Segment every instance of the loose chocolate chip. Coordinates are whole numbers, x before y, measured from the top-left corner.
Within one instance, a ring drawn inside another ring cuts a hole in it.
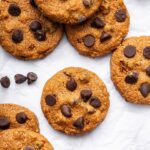
[[[85,7],[90,7],[92,4],[92,0],[83,0],[83,3]]]
[[[63,105],[62,107],[61,105],[61,112],[64,116],[69,118],[70,117],[72,116],[71,112],[71,108],[67,105]]]
[[[10,122],[8,118],[4,117],[0,117],[0,129],[3,130],[8,129],[10,125]]]
[[[12,39],[14,43],[20,43],[23,39],[23,34],[22,30],[14,30],[12,34]]]
[[[40,22],[38,21],[32,21],[30,25],[30,30],[35,32],[35,31],[43,29],[42,28],[42,26]]]
[[[150,45],[149,47],[145,47],[143,51],[143,54],[145,58],[150,59]]]
[[[77,128],[79,129],[83,129],[84,127],[84,118],[83,117],[79,117],[74,123],[73,125]]]
[[[131,58],[135,56],[136,54],[136,47],[135,47],[131,45],[127,45],[129,46],[126,46],[124,50],[124,54],[127,58]]]
[[[108,33],[103,31],[101,35],[100,40],[102,42],[104,42],[111,39],[113,37]]]
[[[37,39],[39,41],[45,41],[46,39],[46,33],[42,30],[37,30],[34,34],[35,39]]]
[[[35,73],[31,72],[30,71],[27,75],[27,80],[29,81],[27,81],[29,85],[36,81],[38,77],[37,76]]]
[[[73,91],[77,88],[77,84],[75,80],[72,78],[68,81],[67,80],[66,87],[69,91]]]
[[[92,47],[95,43],[95,39],[93,35],[86,35],[83,39],[84,45],[87,47]]]
[[[35,150],[35,148],[31,146],[27,146],[22,150]]]
[[[101,18],[96,17],[91,24],[92,27],[97,28],[103,28],[105,25],[106,24],[102,21],[104,20],[99,19]]]
[[[80,93],[81,97],[84,101],[85,102],[86,102],[90,99],[92,95],[92,91],[90,90],[82,90]]]
[[[15,78],[15,82],[16,84],[20,84],[26,81],[27,79],[28,78],[21,74],[16,74],[14,78]]]
[[[10,84],[10,79],[6,76],[4,77],[2,77],[0,81],[1,82],[1,86],[5,88],[9,88]]]
[[[146,69],[146,73],[149,77],[150,75],[150,67],[149,65]]]
[[[52,95],[48,95],[45,97],[45,101],[48,106],[52,106],[56,104],[56,97]]]
[[[101,102],[100,102],[99,98],[95,97],[92,97],[90,101],[90,105],[94,107],[95,108],[97,108],[101,106]]]
[[[34,7],[37,8],[37,6],[35,2],[35,0],[30,0],[30,4]]]
[[[15,4],[11,4],[8,9],[9,14],[13,16],[19,16],[21,12],[21,11],[20,7]]]
[[[123,10],[119,10],[115,13],[115,17],[118,23],[119,22],[124,22],[125,21],[127,16],[126,17],[126,12]]]
[[[21,124],[24,124],[27,120],[28,119],[25,113],[23,112],[21,112],[17,114],[16,117],[16,121]]]
[[[141,84],[140,89],[140,91],[143,96],[143,97],[147,97],[150,92],[150,84],[146,82],[146,83]]]
[[[129,84],[133,84],[137,82],[138,78],[138,74],[139,73],[133,72],[129,74],[128,74],[125,79],[125,82]]]

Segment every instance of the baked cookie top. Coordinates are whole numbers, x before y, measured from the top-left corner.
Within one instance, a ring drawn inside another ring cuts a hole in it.
[[[109,108],[109,95],[106,88],[104,84],[97,75],[92,72],[82,68],[70,67],[71,68],[66,68],[57,73],[51,78],[47,82],[44,88],[41,100],[41,104],[43,112],[46,117],[53,128],[57,130],[65,133],[71,135],[83,134],[90,131],[96,127],[100,123],[103,121],[106,115]]]
[[[62,27],[58,24],[52,22],[46,18],[36,9],[34,4],[32,0],[1,0],[0,3],[0,43],[4,49],[17,58],[26,60],[42,58],[48,54],[55,48],[62,36]]]
[[[122,0],[103,0],[102,4],[96,14],[91,18],[85,22],[79,25],[66,26],[66,31],[68,39],[73,46],[77,49],[80,54],[92,57],[96,57],[104,55],[110,52],[115,49],[120,44],[127,34],[128,33],[129,25],[129,15],[127,10]]]
[[[38,5],[39,9],[47,16],[54,21],[66,24],[73,24],[80,23],[84,21],[92,15],[97,11],[102,1],[103,0],[45,0],[35,0],[37,5]]]
[[[113,54],[112,56],[111,63],[111,73],[112,79],[115,84],[123,96],[126,100],[126,101],[139,104],[150,104],[150,37],[143,36],[141,37],[134,37],[126,39],[118,48]]]
[[[24,107],[14,104],[0,104],[0,131],[3,131],[7,129],[20,128],[22,128],[34,131],[35,132],[39,132],[39,126],[37,118],[33,112],[32,112],[28,109]]]
[[[0,149],[3,150],[53,150],[53,148],[49,141],[48,140],[40,134],[29,130],[21,129],[11,129],[4,131],[0,133]]]

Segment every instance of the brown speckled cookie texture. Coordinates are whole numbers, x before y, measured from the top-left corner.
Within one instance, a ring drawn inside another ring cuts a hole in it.
[[[39,132],[39,126],[37,118],[33,112],[32,112],[28,109],[24,107],[14,104],[0,104],[0,131],[3,131],[8,129],[19,128],[23,128],[29,130],[31,130],[35,132]]]
[[[29,130],[21,129],[10,129],[5,131],[4,131],[0,133],[0,150],[53,150],[53,148],[49,141],[48,140],[40,134]]]
[[[41,104],[43,112],[48,121],[53,128],[57,130],[65,133],[71,135],[83,134],[90,131],[103,121],[108,111],[109,107],[109,95],[106,88],[104,84],[96,74],[83,68],[71,67],[60,71],[48,80],[44,88],[41,100]]]
[[[56,47],[62,36],[63,30],[62,32],[62,27],[58,24],[52,22],[44,17],[43,16],[35,7],[37,7],[33,4],[32,0],[1,0],[0,3],[0,42],[3,48],[12,55],[20,59],[27,60],[38,59],[43,57],[49,54]]]
[[[124,41],[113,54],[111,61],[111,72],[112,80],[119,90],[124,98],[129,102],[140,104],[150,104],[150,37],[146,37],[142,36],[144,37],[132,37]]]
[[[66,26],[66,32],[68,39],[73,46],[77,49],[80,54],[92,57],[96,57],[104,55],[110,52],[116,48],[122,41],[127,34],[128,33],[129,25],[129,15],[127,10],[122,0],[103,0],[102,4],[99,9],[99,10],[93,17],[82,24],[78,25],[70,26]]]

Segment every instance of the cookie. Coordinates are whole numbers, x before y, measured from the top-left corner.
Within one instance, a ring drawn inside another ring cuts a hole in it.
[[[125,40],[112,55],[111,64],[111,73],[112,79],[114,83],[119,90],[123,97],[129,102],[139,104],[150,104],[150,37],[143,36],[141,37],[132,37],[128,39]]]
[[[3,150],[53,150],[53,148],[52,146],[45,137],[40,134],[29,130],[21,129],[11,129],[4,131],[0,133],[0,149]]]
[[[57,130],[65,133],[71,135],[77,135],[87,133],[93,129],[104,120],[108,111],[109,107],[109,95],[106,88],[104,84],[95,73],[82,68],[70,67],[71,68],[66,68],[57,73],[51,78],[47,82],[44,88],[41,100],[41,104],[43,112],[49,123],[53,128]]]
[[[14,104],[0,104],[0,131],[1,131],[9,129],[18,128],[23,128],[29,130],[31,130],[35,132],[39,132],[39,126],[37,118],[33,112],[32,112],[28,109],[24,107]]]
[[[103,0],[46,0],[48,1],[42,0],[35,0],[37,5],[42,12],[44,14],[54,21],[61,23],[68,24],[76,24],[80,23],[84,21],[95,13],[98,9],[102,1]]]
[[[80,54],[92,57],[95,57],[102,56],[116,49],[116,47],[120,44],[127,34],[128,33],[129,25],[129,15],[127,10],[122,0],[103,0],[102,4],[99,9],[98,11],[93,17],[82,24],[78,25],[66,26],[66,32],[68,39],[70,42],[77,50]]]
[[[44,17],[43,16],[35,7],[32,2],[32,0],[6,0],[1,0],[0,3],[0,43],[4,49],[12,55],[20,59],[27,60],[38,59],[43,57],[49,54],[57,45],[61,38],[63,33],[62,28],[59,24],[55,23]]]

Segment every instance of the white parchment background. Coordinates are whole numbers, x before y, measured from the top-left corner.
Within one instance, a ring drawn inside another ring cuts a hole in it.
[[[64,35],[64,37],[61,42],[54,52],[44,59],[42,60],[26,62],[18,60],[14,58],[5,52],[0,48],[0,78],[4,75],[8,75],[11,79],[12,83],[10,89],[4,89],[0,87],[0,103],[14,103],[19,104],[25,106],[35,112],[38,117],[40,124],[41,133],[51,142],[56,150],[150,150],[150,106],[144,106],[136,105],[125,102],[118,92],[114,87],[113,83],[110,79],[110,68],[109,63],[111,54],[102,58],[92,59],[79,55],[69,43]],[[52,129],[48,124],[42,113],[40,106],[40,99],[42,90],[45,82],[49,78],[55,73],[61,69],[69,66],[77,66],[84,67],[97,73],[105,83],[107,87],[110,94],[110,98],[111,104],[109,112],[105,121],[95,130],[89,134],[81,137],[72,137],[64,135]],[[131,21],[130,32],[128,36],[150,35],[150,0],[125,0],[131,17]],[[37,72],[39,79],[34,85],[28,86],[25,84],[20,85],[16,85],[14,82],[13,76],[17,73],[25,74],[30,71]]]

